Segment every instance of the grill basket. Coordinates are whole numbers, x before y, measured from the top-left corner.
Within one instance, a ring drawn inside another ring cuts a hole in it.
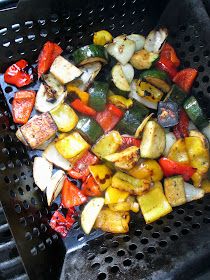
[[[47,225],[52,212],[57,209],[59,200],[47,209],[45,198],[35,185],[32,176],[32,159],[39,152],[29,151],[15,138],[16,127],[12,122],[10,113],[12,100],[16,88],[4,84],[2,74],[0,80],[0,197],[7,220],[12,232],[25,269],[30,279],[79,279],[83,280],[94,279],[180,279],[195,279],[196,275],[208,271],[210,264],[210,196],[205,196],[203,200],[196,201],[174,209],[172,213],[150,225],[146,225],[140,215],[133,215],[128,235],[114,235],[94,230],[89,236],[85,236],[77,221],[64,241]],[[87,1],[21,0],[16,7],[11,6],[7,9],[0,10],[0,70],[1,74],[11,63],[23,58],[34,64],[45,41],[50,40],[61,44],[67,58],[71,56],[72,51],[76,48],[90,43],[94,31],[108,29],[114,36],[124,33],[139,33],[146,34],[157,25],[166,26],[169,30],[169,40],[175,48],[182,62],[182,67],[194,67],[198,69],[199,75],[193,87],[193,93],[201,102],[206,113],[210,118],[210,85],[209,81],[210,65],[210,21],[209,17],[210,7],[209,1],[190,0],[172,1],[111,0],[101,1],[91,0]],[[6,279],[4,271],[0,269],[0,279]],[[39,85],[35,83],[30,89],[37,89]]]

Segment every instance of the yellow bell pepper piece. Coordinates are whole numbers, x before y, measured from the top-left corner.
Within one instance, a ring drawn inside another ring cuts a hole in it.
[[[117,106],[118,107],[125,109],[126,109],[130,108],[133,104],[133,103],[132,99],[128,98],[130,99],[126,99],[125,97],[118,95],[112,95],[108,97],[108,99],[110,102],[111,103]]]
[[[179,139],[174,143],[170,149],[167,157],[172,160],[178,162],[184,163],[186,164],[190,164],[190,162],[186,147],[185,140],[183,139]]]
[[[67,86],[67,92],[69,93],[73,93],[71,92],[75,93],[84,104],[87,104],[89,99],[89,95],[88,93],[81,90],[77,87],[73,85],[69,84]]]
[[[70,106],[66,104],[61,104],[61,105],[51,111],[50,112],[57,126],[59,131],[64,132],[68,132],[72,130],[76,125],[78,121],[78,116]]]
[[[135,80],[136,84],[136,87],[138,95],[142,97],[151,102],[156,103],[160,101],[163,95],[163,92],[162,92],[158,89],[152,85],[147,82],[146,82],[139,80]]]
[[[142,195],[137,197],[138,202],[146,223],[151,223],[160,218],[166,215],[172,211],[172,208],[168,202],[163,192],[162,191],[159,187],[154,187],[156,188],[153,188],[148,192]]]
[[[207,179],[206,179],[202,181],[201,187],[204,191],[206,193],[210,193],[210,181]]]
[[[60,140],[58,140],[55,144],[55,146],[59,153],[65,158],[70,159],[80,154],[85,151],[89,148],[89,144],[85,141],[79,133],[75,132],[74,132]]]
[[[153,181],[160,181],[163,177],[163,172],[160,166],[156,160],[145,160],[139,163],[130,170],[129,171],[128,173],[132,176],[139,179],[144,179],[149,178]]]
[[[104,46],[105,44],[110,43],[112,42],[113,38],[110,32],[109,32],[105,30],[101,30],[99,31],[94,33],[93,39],[93,43],[96,45],[100,45]]]
[[[111,179],[112,173],[111,171],[106,165],[102,164],[100,165],[95,165],[89,166],[90,173],[91,173],[95,180],[98,184],[100,188],[101,191],[103,191],[108,188],[111,184],[112,178]]]
[[[105,196],[105,204],[113,204],[123,202],[128,198],[129,194],[130,193],[125,191],[119,190],[110,186],[106,189]]]

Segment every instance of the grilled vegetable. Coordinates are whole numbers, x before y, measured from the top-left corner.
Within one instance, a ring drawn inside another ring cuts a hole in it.
[[[61,56],[58,56],[54,61],[51,67],[50,68],[50,73],[54,75],[58,81],[62,84],[66,84],[70,82],[81,75],[82,73],[80,69],[75,66],[67,60]]]
[[[96,220],[95,224],[95,228],[97,228],[107,232],[116,233],[125,233],[129,231],[129,227],[128,224],[130,220],[130,217],[129,212],[115,212],[108,208],[105,208],[101,210]]]
[[[16,132],[16,136],[20,142],[21,141],[25,146],[28,146],[28,144],[23,136],[22,132],[21,131],[19,127],[18,130]]]
[[[107,132],[114,128],[116,125],[120,120],[123,116],[124,112],[115,106],[116,105],[111,104],[107,104],[107,105],[104,111],[100,112],[98,112],[96,116],[96,120],[100,125],[103,128],[104,132]]]
[[[146,82],[139,80],[138,80],[137,84],[136,82],[137,90],[138,95],[147,100],[151,102],[152,102],[156,103],[160,101],[163,96],[163,92],[158,89],[150,84]]]
[[[169,60],[177,67],[181,66],[180,65],[180,61],[176,54],[175,50],[174,49],[169,43],[165,43],[161,51],[161,57],[164,58],[168,59]]]
[[[146,193],[141,196],[138,196],[137,199],[141,210],[145,220],[147,224],[151,223],[160,218],[166,215],[172,211],[172,209],[165,196],[161,189],[162,188],[156,187],[151,189]]]
[[[183,204],[186,203],[186,198],[185,194],[184,181],[182,176],[173,176],[175,177],[165,178],[164,181],[164,187],[165,195],[168,201],[172,207],[175,207]]]
[[[73,86],[78,88],[83,91],[85,91],[94,80],[100,71],[102,67],[102,64],[99,62],[92,62],[94,63],[89,63],[84,65],[84,66],[78,68],[82,71],[82,75],[67,85],[67,91],[69,91],[68,88]]]
[[[186,113],[182,108],[179,113],[179,122],[178,124],[174,126],[173,131],[173,132],[177,139],[181,138],[186,137],[189,135],[189,119]]]
[[[157,161],[153,160],[142,160],[130,170],[129,169],[129,174],[134,177],[140,179],[150,179],[155,182],[158,181],[162,180],[163,176],[163,172],[160,166]]]
[[[187,68],[178,72],[173,79],[173,82],[178,85],[181,89],[188,93],[190,90],[196,77],[198,73],[199,72],[195,69],[191,68]]]
[[[123,150],[124,150],[132,146],[138,147],[139,149],[141,142],[141,140],[131,136],[122,135],[122,144],[119,149],[120,151]]]
[[[113,39],[112,35],[106,30],[101,30],[99,31],[94,33],[93,39],[93,43],[96,45],[100,45],[103,46],[108,43],[111,43]]]
[[[65,136],[63,139],[59,140],[55,143],[55,146],[59,153],[65,158],[69,159],[79,155],[84,152],[89,148],[89,144],[84,140],[78,132],[74,132],[69,135]]]
[[[128,192],[114,188],[111,186],[110,186],[106,189],[105,196],[105,204],[111,204],[120,203],[126,201],[127,197],[128,199],[129,193],[130,192]]]
[[[49,70],[56,57],[60,55],[63,51],[60,46],[56,44],[49,41],[45,43],[39,55],[38,60],[37,73],[38,71],[38,78],[39,78]]]
[[[89,106],[97,111],[101,111],[105,109],[105,107],[107,100],[108,84],[103,82],[97,81],[95,82],[94,82],[92,86],[89,90]]]
[[[135,213],[139,212],[139,206],[138,202],[137,202],[135,197],[131,196],[129,196],[126,201],[127,202],[130,204],[130,210]]]
[[[64,132],[68,132],[72,130],[76,125],[78,121],[78,117],[74,111],[69,105],[65,104],[61,104],[60,106],[54,109],[50,112],[57,126],[59,131]]]
[[[140,79],[145,80],[149,83],[158,88],[165,93],[169,92],[170,88],[170,86],[168,82],[168,76],[165,72],[155,69],[150,69],[145,71],[140,74]]]
[[[127,97],[128,93],[130,90],[130,86],[129,82],[126,78],[125,72],[124,74],[121,64],[116,64],[112,69],[111,73],[112,77],[112,81],[113,83],[111,86],[111,90],[115,93],[122,96]]]
[[[134,41],[135,43],[135,52],[140,50],[143,49],[145,43],[145,39],[144,36],[137,34],[132,34],[125,36],[130,40]]]
[[[91,116],[95,117],[96,115],[96,111],[90,107],[86,105],[79,99],[75,99],[74,101],[70,103],[71,107],[82,114],[89,116]]]
[[[165,151],[164,149],[163,155],[166,156],[167,156],[169,151],[172,146],[176,141],[176,137],[175,136],[172,132],[169,132],[165,134],[166,140]]]
[[[80,205],[87,201],[87,197],[83,194],[81,190],[76,187],[68,178],[66,178],[63,185],[61,197],[61,204],[63,207],[68,209],[69,208]]]
[[[102,196],[102,193],[99,186],[96,182],[92,175],[89,175],[86,179],[82,185],[82,191],[84,195],[89,196],[94,196],[92,197],[98,196]]]
[[[144,129],[141,145],[140,149],[141,157],[144,158],[150,158],[154,159],[159,157],[164,151],[165,147],[165,133],[163,129],[157,122],[153,121],[148,121]]]
[[[91,44],[92,45],[87,45],[78,49],[77,50],[73,52],[73,59],[76,65],[84,65],[88,63],[98,62],[107,63],[108,57],[106,50],[104,47],[99,45]]]
[[[121,131],[129,134],[134,135],[139,125],[143,120],[148,113],[148,109],[136,101],[133,101],[133,106],[125,112],[124,116],[119,122],[117,126],[117,128]]]
[[[55,145],[54,141],[53,143],[50,143],[44,151],[42,155],[45,158],[50,162],[56,166],[62,168],[62,169],[67,171],[68,170],[71,168],[71,163],[60,154],[57,150],[55,146]]]
[[[57,127],[54,121],[49,113],[44,113],[38,116],[37,115],[32,118],[24,125],[20,128],[22,134],[24,138],[31,148],[34,149],[41,145],[55,134],[57,130]]]
[[[197,188],[190,184],[185,182],[184,185],[186,197],[187,202],[188,202],[202,198],[204,195],[204,190],[200,188]]]
[[[129,84],[131,83],[134,77],[134,69],[132,65],[128,63],[124,65],[121,65],[122,70],[125,76],[125,77]]]
[[[178,105],[182,105],[186,97],[186,93],[178,86],[179,85],[173,84],[170,91],[169,92],[165,98],[164,102],[165,101],[170,100],[178,104]]]
[[[188,181],[192,177],[196,170],[196,169],[188,165],[181,163],[173,161],[167,158],[161,158],[159,161],[159,163],[163,171],[165,177],[167,177],[175,175],[182,175],[185,181]]]
[[[138,179],[131,176],[122,172],[118,171],[117,171],[112,178],[112,187],[117,188],[117,189],[129,192],[131,194],[137,195],[141,195],[145,192],[150,188],[151,181],[147,179]]]
[[[124,211],[130,211],[130,203],[126,201],[124,202],[117,203],[113,204],[109,204],[108,206],[110,210],[111,209],[113,211],[119,212]]]
[[[158,30],[152,30],[148,35],[146,38],[144,46],[145,50],[147,50],[149,52],[159,53],[159,52],[165,41],[168,35],[168,32],[166,28],[161,28]]]
[[[120,108],[124,109],[128,109],[128,108],[132,107],[133,103],[132,99],[127,99],[123,96],[119,95],[112,95],[108,97],[109,102]]]
[[[134,53],[136,46],[135,42],[126,38],[126,35],[122,35],[115,38],[114,37],[113,43],[109,44],[106,48],[108,53],[112,56],[123,65],[124,65],[129,62],[129,61]]]
[[[89,94],[87,92],[83,91],[78,87],[75,87],[77,86],[71,84],[70,82],[67,86],[67,89],[68,93],[73,94],[74,94],[85,104],[87,104],[89,99]]]
[[[120,152],[108,155],[103,158],[108,161],[113,162],[116,168],[127,170],[131,169],[137,162],[139,158],[139,148],[135,146],[132,146]]]
[[[149,69],[152,65],[157,59],[158,58],[158,54],[151,52],[146,51],[148,50],[143,49],[134,53],[130,60],[131,65],[135,68],[139,70]]]
[[[210,181],[208,179],[204,179],[202,182],[201,187],[204,191],[206,193],[210,193]]]
[[[35,157],[33,165],[33,176],[35,184],[43,191],[45,190],[48,185],[49,185],[52,174],[53,165],[44,158],[42,157]]]
[[[114,130],[106,134],[100,138],[92,148],[92,152],[98,156],[98,157],[103,158],[106,156],[107,156],[116,152],[121,145],[122,143],[122,138],[119,133],[118,131],[114,131]]]
[[[208,125],[208,122],[206,117],[203,112],[201,107],[200,106],[198,102],[194,96],[190,96],[184,103],[184,108],[187,114],[194,124],[201,129]]]
[[[82,118],[81,116],[77,124],[76,129],[77,130],[79,131],[84,138],[86,138],[89,143],[94,143],[103,135],[103,131],[99,124],[93,119],[88,117],[83,116]]]
[[[173,79],[176,75],[178,72],[176,67],[173,62],[170,62],[172,61],[164,57],[160,57],[160,59],[155,63],[155,67],[160,70],[163,71],[164,71],[168,74],[171,79]]]
[[[81,225],[85,233],[88,234],[90,233],[99,214],[104,204],[104,198],[100,197],[101,198],[94,198],[89,201],[84,208],[81,215]]]
[[[97,182],[99,186],[101,191],[103,191],[108,188],[111,184],[111,179],[112,173],[111,171],[106,165],[102,164],[100,165],[95,165],[89,166],[90,173],[91,173],[95,180]]]
[[[176,162],[179,162],[184,163],[189,165],[190,163],[190,162],[184,139],[179,139],[172,145],[168,153],[168,158]]]
[[[46,193],[48,206],[50,206],[52,203],[57,197],[61,191],[65,179],[65,175],[64,171],[59,170],[55,173],[54,173],[50,180],[49,184],[47,186]]]
[[[178,105],[174,102],[170,101],[166,101],[164,102],[160,101],[158,104],[158,123],[163,127],[171,127],[175,125],[179,122],[178,107]]]
[[[17,91],[14,96],[14,98],[12,102],[12,113],[14,123],[23,124],[27,123],[28,120],[32,111],[35,102],[35,98],[36,94],[35,91],[29,90],[20,90],[22,91]]]

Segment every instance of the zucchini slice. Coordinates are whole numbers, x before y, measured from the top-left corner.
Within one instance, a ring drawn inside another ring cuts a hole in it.
[[[91,44],[92,45],[87,45],[78,49],[77,50],[73,52],[73,59],[76,65],[83,65],[89,63],[98,62],[107,63],[108,57],[106,50],[103,46]]]
[[[170,100],[175,102],[179,105],[182,105],[186,97],[186,93],[178,86],[179,85],[173,84],[170,91],[169,92],[165,98],[164,102],[165,101]]]
[[[98,81],[95,81],[92,86],[89,90],[89,106],[93,108],[97,111],[102,111],[106,108],[105,107],[107,100],[108,87],[109,87],[107,83]]]
[[[127,96],[130,91],[130,85],[120,64],[116,64],[112,69],[111,73],[112,77],[112,83],[110,86],[112,91],[116,94],[121,95],[125,97],[127,97]]]
[[[189,117],[196,126],[201,129],[208,125],[208,122],[206,117],[203,111],[198,102],[194,96],[191,96],[185,101],[183,106],[185,110]]]
[[[81,117],[77,124],[76,129],[88,142],[92,144],[96,142],[104,133],[102,129],[98,123],[93,119],[88,117],[82,116],[84,117]]]
[[[168,82],[168,75],[164,72],[159,70],[153,69],[149,70],[147,70],[142,73],[141,72],[140,78],[145,80],[151,84],[158,88],[165,93],[168,93],[170,90],[170,85]]]

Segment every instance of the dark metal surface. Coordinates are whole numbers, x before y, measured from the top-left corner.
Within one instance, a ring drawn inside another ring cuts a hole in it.
[[[206,271],[210,266],[210,195],[201,200],[179,207],[166,217],[150,225],[145,224],[140,214],[134,215],[130,226],[131,230],[128,235],[119,235],[103,234],[97,230],[88,237],[85,236],[77,222],[65,240],[61,240],[56,233],[49,229],[48,222],[52,212],[58,207],[59,201],[53,204],[51,208],[46,208],[45,198],[33,183],[31,168],[31,159],[35,154],[28,151],[17,141],[14,133],[16,129],[9,116],[9,112],[15,88],[4,84],[1,76],[0,80],[2,89],[0,97],[0,197],[4,204],[4,208],[22,259],[31,279],[58,279],[63,264],[62,279],[159,279],[195,279],[196,275]],[[0,51],[1,55],[0,68],[2,72],[10,64],[20,58],[25,58],[32,62],[36,60],[41,47],[45,41],[50,40],[60,43],[64,50],[66,56],[70,57],[73,49],[91,42],[93,32],[102,29],[109,29],[114,36],[123,33],[146,33],[156,25],[167,1],[141,1],[137,0],[109,1],[52,1],[48,0],[28,1],[19,1],[18,8],[0,14]],[[208,40],[210,27],[209,17],[201,1],[192,0],[174,1],[170,2],[160,20],[160,24],[168,27],[171,35],[169,39],[175,47],[182,61],[182,67],[194,67],[199,69],[199,75],[193,88],[193,93],[199,97],[207,111],[209,110],[208,95],[210,91],[209,77],[210,59],[209,44]],[[39,84],[34,84],[31,88],[37,88]]]

